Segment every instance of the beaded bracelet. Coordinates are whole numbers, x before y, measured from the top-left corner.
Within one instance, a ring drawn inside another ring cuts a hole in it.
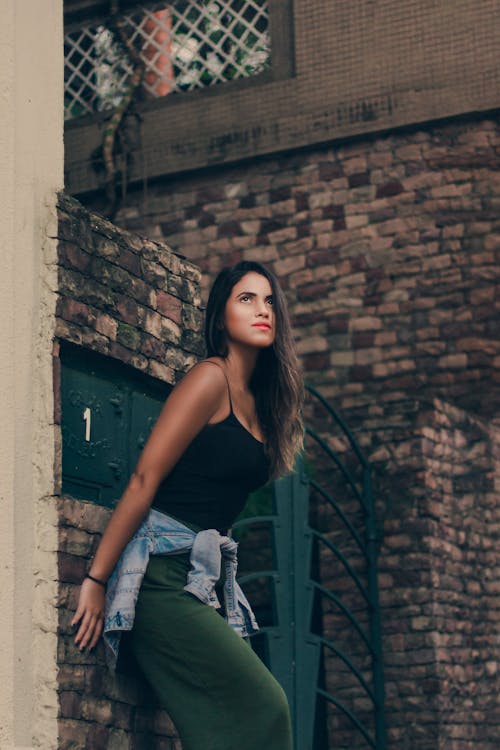
[[[104,588],[106,588],[106,583],[103,581],[87,573],[85,577],[89,579],[98,584]]]

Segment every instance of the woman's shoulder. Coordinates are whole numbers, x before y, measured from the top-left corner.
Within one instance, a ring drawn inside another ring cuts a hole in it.
[[[198,414],[203,413],[209,414],[209,418],[221,404],[227,390],[227,386],[224,372],[221,366],[216,366],[212,359],[207,359],[199,362],[190,369],[180,380],[167,398],[167,403],[172,408],[195,410]]]
[[[188,384],[193,387],[198,387],[207,388],[211,391],[216,394],[221,391],[222,387],[226,388],[227,379],[222,358],[215,357],[211,357],[199,361],[183,376],[181,383]]]
[[[202,372],[206,375],[218,378],[222,377],[225,378],[225,364],[222,357],[212,356],[199,361],[189,370],[190,373],[195,371]]]

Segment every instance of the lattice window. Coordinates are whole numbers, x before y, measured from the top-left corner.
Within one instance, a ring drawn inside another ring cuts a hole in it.
[[[269,16],[267,0],[194,0],[190,2],[166,2],[159,2],[140,4],[124,15],[124,27],[126,34],[137,50],[145,66],[142,91],[145,98],[165,96],[170,93],[191,90],[258,74],[270,66]],[[69,119],[119,106],[124,97],[133,68],[132,61],[106,24],[96,22],[68,31],[65,36],[65,118]]]

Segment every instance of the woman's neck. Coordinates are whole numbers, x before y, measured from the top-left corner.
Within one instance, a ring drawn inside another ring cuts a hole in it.
[[[248,389],[250,381],[256,365],[259,351],[252,348],[245,347],[231,346],[228,354],[225,359],[228,372],[233,383],[238,386],[243,390]]]

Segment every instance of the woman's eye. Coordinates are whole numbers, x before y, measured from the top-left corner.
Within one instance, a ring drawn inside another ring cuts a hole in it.
[[[271,306],[273,306],[274,303],[273,298],[272,299],[271,297],[267,299],[267,303]]]
[[[240,297],[240,301],[246,301],[250,300],[250,296],[248,295],[242,295],[244,296]]]

